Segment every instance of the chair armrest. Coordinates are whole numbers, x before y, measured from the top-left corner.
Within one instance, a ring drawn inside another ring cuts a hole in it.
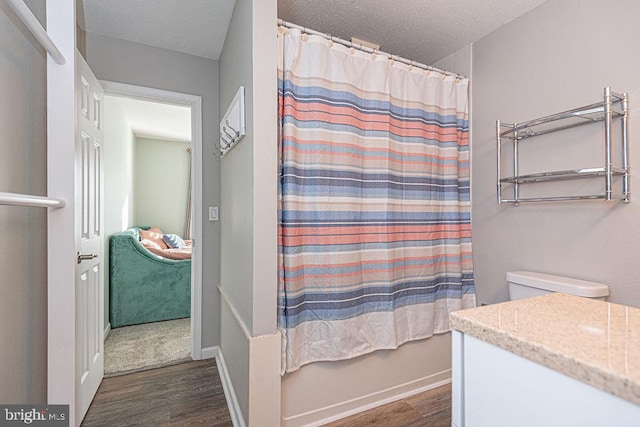
[[[110,239],[110,257],[115,258],[121,256],[142,258],[143,260],[148,262],[166,265],[180,265],[191,262],[191,260],[174,260],[165,258],[155,254],[146,249],[131,233],[123,232],[113,234]]]

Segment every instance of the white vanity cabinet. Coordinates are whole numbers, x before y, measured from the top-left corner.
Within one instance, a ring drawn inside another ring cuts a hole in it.
[[[456,427],[560,426],[567,427],[640,426],[640,328],[640,310],[558,294],[544,296],[452,313],[453,343],[452,425]],[[563,309],[569,309],[573,304],[585,305],[586,318],[580,319],[568,316],[567,322],[550,329],[550,324],[561,320]],[[617,306],[613,313],[610,306]]]
[[[453,331],[453,402],[452,425],[456,427],[493,427],[502,426],[535,427],[558,426],[569,427],[640,426],[640,406],[589,385],[473,337]]]

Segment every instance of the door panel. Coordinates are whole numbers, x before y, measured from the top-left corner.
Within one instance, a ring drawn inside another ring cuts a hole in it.
[[[104,350],[102,321],[103,317],[104,279],[103,210],[102,123],[101,110],[103,91],[99,83],[82,57],[76,53],[77,69],[76,77],[77,115],[76,180],[76,230],[78,255],[89,256],[82,260],[78,259],[76,270],[76,389],[77,403],[76,407],[77,421],[82,420],[92,400],[103,377]]]
[[[102,236],[101,227],[101,211],[102,209],[100,193],[101,195],[101,181],[102,171],[101,164],[102,166],[101,157],[101,146],[94,141],[92,149],[93,149],[93,189],[92,187],[94,201],[93,206],[93,234],[96,238]]]

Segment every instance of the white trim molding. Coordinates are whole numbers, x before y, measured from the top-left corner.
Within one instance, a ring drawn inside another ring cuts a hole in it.
[[[451,383],[451,368],[437,373],[402,384],[349,400],[296,415],[291,417],[283,418],[281,425],[285,427],[314,426],[320,426],[402,399]]]
[[[201,358],[202,360],[207,359],[216,358],[220,351],[219,346],[213,346],[211,347],[206,347],[201,349]]]
[[[203,202],[202,197],[203,167],[202,108],[202,97],[193,95],[109,81],[100,81],[106,94],[120,95],[154,101],[158,101],[189,106],[192,110],[191,118],[192,136],[191,150],[192,154],[192,189],[191,200],[193,201],[192,220],[194,247],[192,255],[191,282],[191,340],[192,344],[191,355],[194,360],[203,359],[202,336],[202,247],[203,238],[202,223]]]
[[[241,411],[239,402],[232,383],[222,352],[218,350],[216,357],[216,361],[225,397],[230,414],[233,426],[236,427],[247,427]]]
[[[47,216],[47,355],[47,404],[69,404],[69,425],[73,427],[81,423],[76,414],[77,401],[76,396],[77,363],[76,356],[75,312],[76,308],[76,292],[75,287],[76,269],[70,258],[76,253],[75,217],[76,207],[75,199],[74,148],[76,139],[75,56],[75,2],[71,0],[58,1],[46,0],[46,26],[49,36],[55,41],[63,56],[67,58],[65,65],[56,64],[52,56],[47,57],[47,85],[46,89],[47,119],[47,193],[67,201],[66,208],[49,210]]]
[[[103,341],[107,341],[106,340],[111,330],[111,325],[108,321],[104,329]]]
[[[231,302],[224,288],[220,285],[218,285],[218,289],[222,297],[223,301],[227,306],[233,315],[236,322],[247,340],[251,340],[253,338],[251,333],[232,303]]]
[[[238,387],[239,391],[248,390],[248,404],[246,416],[250,425],[260,425],[271,426],[279,425],[281,420],[281,378],[280,374],[281,360],[281,336],[279,332],[255,336],[251,336],[246,326],[230,301],[223,288],[219,286],[222,304],[227,307],[237,327],[233,327],[236,339],[245,340],[243,344],[248,352],[248,357],[240,368],[247,376],[239,375],[235,372],[236,377],[232,378],[227,369],[221,349],[216,360],[220,361],[220,373],[230,412],[237,412],[234,421],[234,426],[244,426],[246,422],[242,413],[240,403],[233,387],[233,381],[239,381]],[[237,362],[232,360],[232,369],[238,369]]]

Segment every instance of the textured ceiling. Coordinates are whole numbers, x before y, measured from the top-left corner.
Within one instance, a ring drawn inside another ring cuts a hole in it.
[[[478,40],[521,15],[543,3],[546,0],[343,0],[278,0],[278,17],[299,25],[348,40],[353,36],[379,45],[382,51],[431,65],[455,52],[466,45]]]
[[[185,53],[216,60],[219,58],[236,0],[83,0],[78,14],[80,27],[85,31]]]
[[[278,0],[278,17],[300,25],[346,39],[354,37],[380,44],[383,51],[428,64],[433,64],[468,44],[479,39],[544,2],[545,0]],[[220,54],[236,0],[83,0],[78,7],[79,25],[86,31],[217,60]]]
[[[131,128],[137,137],[142,138],[146,138],[187,142],[191,141],[191,108],[188,107],[117,96],[113,96],[113,98],[121,108]]]

